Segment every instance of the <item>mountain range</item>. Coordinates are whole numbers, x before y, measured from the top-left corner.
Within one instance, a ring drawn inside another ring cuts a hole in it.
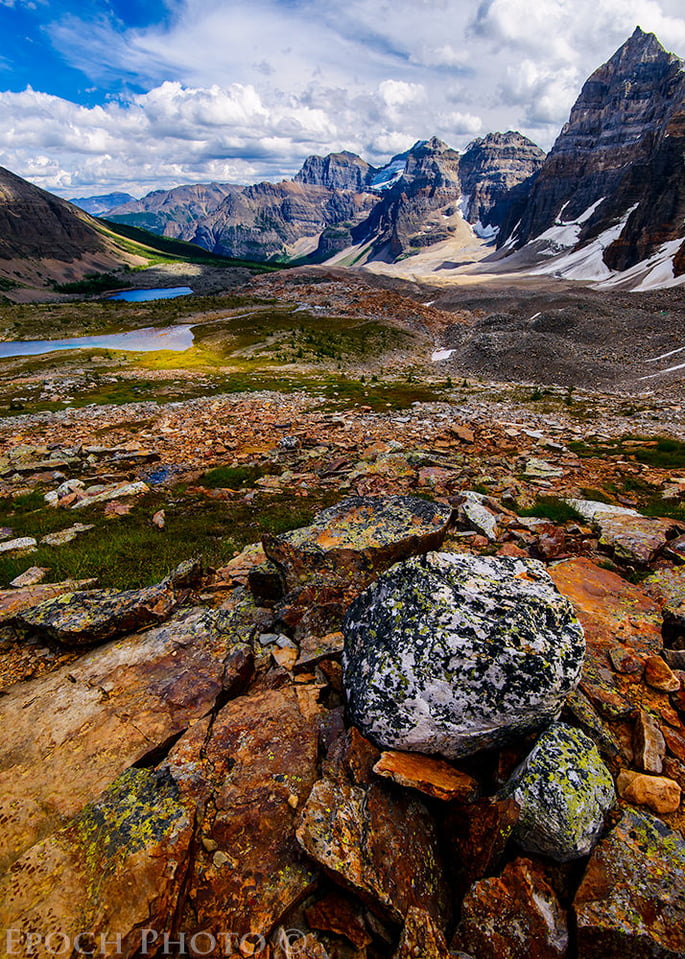
[[[66,202],[43,192],[5,170],[0,173],[0,261],[31,260],[34,279],[40,283],[40,262],[84,260],[94,268],[109,268],[119,255],[91,213],[167,237],[189,241],[214,254],[263,261],[330,263],[449,283],[466,275],[529,274],[595,282],[600,288],[647,289],[685,283],[685,63],[639,27],[611,58],[589,77],[548,156],[519,132],[493,133],[475,140],[461,153],[436,138],[421,141],[379,168],[348,151],[308,157],[294,179],[248,185],[217,183],[185,185],[169,190],[157,190],[140,199],[117,193]]]
[[[352,246],[368,247],[362,259],[391,261],[413,249],[425,247],[449,237],[453,220],[467,220],[477,229],[494,231],[509,211],[509,194],[516,203],[521,189],[542,166],[545,153],[520,134],[511,131],[505,134],[495,133],[474,141],[462,155],[436,138],[419,142],[378,169],[347,150],[324,157],[310,156],[293,179],[246,186],[216,183],[183,186],[167,191],[155,191],[139,200],[111,204],[101,212],[113,220],[198,244],[211,252],[229,256],[290,259],[306,257],[320,262]],[[72,201],[91,211],[93,202],[105,203],[106,196]]]

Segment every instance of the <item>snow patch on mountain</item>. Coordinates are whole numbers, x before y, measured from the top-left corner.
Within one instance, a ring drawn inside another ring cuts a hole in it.
[[[407,158],[405,154],[394,158],[384,167],[377,171],[371,179],[370,188],[375,191],[383,192],[394,186],[404,173],[406,168]]]

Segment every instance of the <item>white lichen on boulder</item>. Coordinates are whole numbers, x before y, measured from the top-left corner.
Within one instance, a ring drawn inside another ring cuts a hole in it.
[[[445,553],[432,553],[397,564],[384,574],[352,603],[345,620],[344,676],[351,720],[365,735],[384,748],[443,754],[447,759],[468,755],[503,743],[520,734],[544,727],[557,716],[566,698],[579,682],[585,647],[583,632],[568,601],[560,595],[541,563],[534,560]]]

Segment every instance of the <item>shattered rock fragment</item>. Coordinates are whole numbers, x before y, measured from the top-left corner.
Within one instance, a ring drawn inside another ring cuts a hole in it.
[[[640,709],[633,733],[633,753],[636,764],[645,772],[658,774],[662,773],[666,747],[665,739],[656,719],[644,710]]]
[[[398,949],[394,959],[441,959],[451,959],[451,954],[448,948],[443,932],[429,913],[422,909],[411,906],[408,911]]]
[[[621,770],[617,782],[617,788],[620,796],[630,802],[647,806],[658,814],[665,814],[675,812],[679,807],[681,799],[681,788],[678,783],[666,777],[644,774],[628,770]]]
[[[577,930],[579,959],[622,959],[634,955],[676,959],[685,954],[685,840],[650,813],[627,809],[613,830],[595,848],[574,901]]]
[[[471,802],[477,798],[479,790],[478,782],[471,776],[456,769],[444,761],[415,753],[399,752],[383,752],[379,761],[374,765],[373,770],[377,775],[390,779],[402,786],[415,789],[429,796],[446,801],[457,800],[461,802]]]
[[[296,836],[304,851],[324,868],[335,880],[353,891],[392,922],[402,922],[411,906],[424,908],[442,926],[447,914],[447,890],[441,866],[435,825],[423,804],[403,793],[392,794],[380,785],[363,786],[322,778],[315,784],[303,810]],[[388,856],[389,849],[402,849],[401,858]]]
[[[518,859],[506,867],[500,877],[480,880],[471,887],[464,900],[461,920],[451,946],[471,954],[479,959],[562,959],[567,955],[568,933],[566,914],[539,866],[526,859]]]

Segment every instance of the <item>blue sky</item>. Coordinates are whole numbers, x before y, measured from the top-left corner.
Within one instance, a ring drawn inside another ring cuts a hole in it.
[[[449,0],[348,0],[342,5],[315,0],[105,0],[0,0],[0,164],[54,192],[73,197],[124,189],[137,195],[183,183],[214,180],[246,182],[292,175],[308,154],[349,148],[378,164],[417,140],[436,135],[458,149],[491,130],[519,129],[548,150],[585,80],[639,25],[657,34],[667,48],[685,56],[685,11],[681,0]]]
[[[51,2],[40,0],[29,2],[0,0],[0,88],[19,92],[28,86],[84,104],[92,104],[113,91],[121,92],[129,86],[130,78],[95,86],[86,73],[72,65],[70,49],[60,50],[59,43],[52,42],[61,25],[71,20],[85,26],[83,42],[87,44],[87,24],[107,21],[118,32],[125,34],[128,30],[146,28],[154,24],[168,26],[172,20],[167,5],[136,0],[109,0],[103,3],[92,0],[75,0],[71,2]],[[131,89],[143,90],[133,82]]]

